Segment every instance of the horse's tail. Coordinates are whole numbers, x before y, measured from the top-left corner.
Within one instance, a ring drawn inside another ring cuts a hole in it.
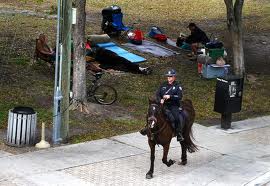
[[[198,149],[197,145],[193,143],[194,138],[192,128],[195,118],[195,111],[191,100],[187,99],[183,101],[182,104],[184,111],[186,111],[188,115],[185,119],[187,119],[186,120],[184,128],[184,142],[186,146],[188,151],[191,153],[197,151]]]

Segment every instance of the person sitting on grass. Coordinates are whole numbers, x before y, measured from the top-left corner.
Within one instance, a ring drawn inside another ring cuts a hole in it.
[[[210,41],[205,32],[200,29],[195,23],[189,23],[188,27],[191,33],[190,35],[184,38],[183,37],[184,42],[190,45],[191,47],[192,53],[187,55],[190,57],[192,58],[190,59],[196,59],[197,51],[200,46],[205,44]]]
[[[42,33],[42,34],[39,35],[39,37],[36,42],[36,54],[35,54],[37,58],[39,58],[45,61],[51,63],[49,64],[54,64],[56,58],[56,54],[54,50],[52,50],[47,43],[48,41],[46,35]]]

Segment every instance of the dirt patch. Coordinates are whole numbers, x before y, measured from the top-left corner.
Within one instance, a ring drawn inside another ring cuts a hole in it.
[[[250,73],[265,74],[269,75],[270,73],[270,34],[268,33],[263,33],[265,34],[260,33],[260,35],[258,34],[249,34],[244,37],[244,43],[245,41],[244,47],[245,63],[247,72]]]
[[[133,118],[127,110],[122,107],[115,105],[102,105],[93,103],[89,103],[88,106],[88,108],[91,114],[94,116],[105,118],[118,119],[133,119]]]

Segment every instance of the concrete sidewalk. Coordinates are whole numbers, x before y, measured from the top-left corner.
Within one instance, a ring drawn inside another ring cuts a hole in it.
[[[40,185],[44,186],[63,185],[141,185],[206,185],[211,186],[218,185],[257,185],[270,185],[270,116],[232,123],[232,129],[226,131],[222,130],[217,126],[211,127],[205,127],[194,123],[194,136],[199,147],[199,151],[188,155],[188,164],[185,166],[175,164],[170,167],[162,164],[162,150],[161,146],[156,148],[155,170],[153,179],[149,180],[145,179],[145,174],[149,170],[150,160],[150,155],[146,137],[139,134],[135,133],[83,143],[53,148],[17,155],[13,155],[0,150],[0,185],[9,186],[32,186]],[[181,154],[181,148],[174,138],[167,158],[179,161]]]

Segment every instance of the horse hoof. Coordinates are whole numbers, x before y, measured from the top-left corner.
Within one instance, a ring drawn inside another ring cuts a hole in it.
[[[153,175],[151,174],[146,174],[146,179],[152,179],[153,177]]]
[[[177,161],[173,160],[170,159],[168,163],[168,167],[169,167],[175,163]]]
[[[180,165],[186,165],[187,164],[187,160],[183,161],[182,162],[181,160]]]

